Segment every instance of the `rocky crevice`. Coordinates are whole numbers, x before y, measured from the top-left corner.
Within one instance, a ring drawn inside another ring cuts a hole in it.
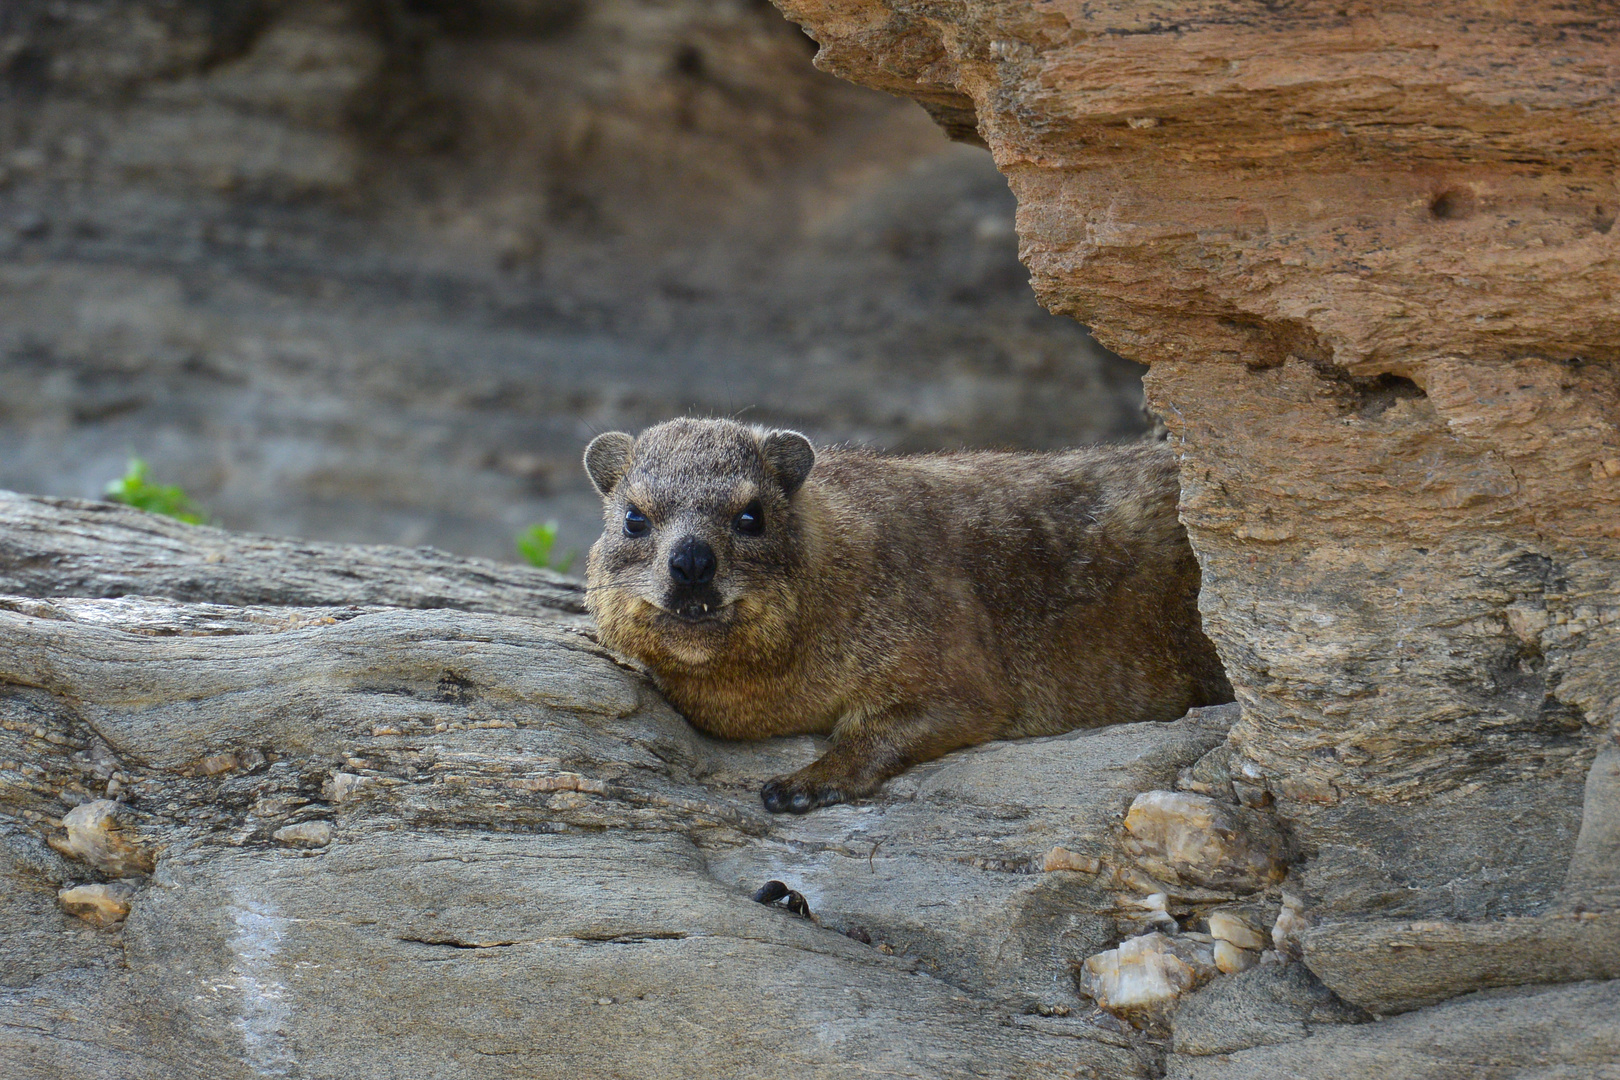
[[[1203,570],[1202,610],[1243,709],[1220,756],[1195,767],[1187,785],[1277,815],[1294,847],[1289,882],[1308,917],[1297,942],[1305,963],[1350,1002],[1387,1014],[1500,984],[1614,978],[1612,901],[1579,900],[1570,886],[1610,815],[1601,787],[1620,727],[1615,581],[1620,580],[1620,394],[1611,296],[1620,283],[1614,163],[1619,135],[1612,11],[1518,5],[1486,12],[1456,3],[1396,14],[1305,3],[1283,12],[1182,6],[779,0],[819,43],[818,65],[845,78],[917,100],[951,135],[986,145],[1018,196],[1021,253],[1044,305],[1083,320],[1110,346],[1149,366],[1147,396],[1182,455],[1182,515]],[[1171,1075],[1338,1075],[1309,1043],[1334,1047],[1354,1074],[1441,1075],[1456,1059],[1413,1060],[1404,1034],[1418,1023],[1308,1038],[1306,1045],[1171,1066]],[[1507,1059],[1536,1060],[1535,1037],[1518,1038],[1483,999],[1441,1010]],[[1549,1023],[1584,994],[1613,995],[1613,984],[1533,996]],[[1615,1059],[1601,1038],[1585,1060]]]

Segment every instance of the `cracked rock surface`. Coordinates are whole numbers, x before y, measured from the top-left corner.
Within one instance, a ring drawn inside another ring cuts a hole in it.
[[[1431,1009],[1372,1024],[1332,1027],[1307,1039],[1206,1056],[1173,1056],[1167,1076],[1176,1080],[1334,1080],[1346,1077],[1400,1077],[1404,1080],[1449,1080],[1453,1078],[1563,1080],[1577,1077],[1609,1080],[1620,1075],[1620,1035],[1613,1020],[1620,1003],[1620,983],[1609,981],[1467,995]]]
[[[1568,1002],[1605,1002],[1613,983],[1589,982],[1550,992],[1527,983],[1611,977],[1612,951],[1584,951],[1613,926],[1593,911],[1613,874],[1615,761],[1603,756],[1587,784],[1587,812],[1555,913],[1519,920],[1531,933],[1435,924],[1339,924],[1295,891],[1301,867],[1274,806],[1246,807],[1233,769],[1236,705],[1195,711],[1174,723],[1119,726],[975,747],[906,772],[873,799],[797,817],[766,814],[757,794],[763,780],[814,758],[817,739],[719,743],[685,724],[637,670],[600,649],[562,582],[534,571],[494,579],[490,564],[424,551],[301,545],[166,523],[126,509],[0,495],[0,574],[15,590],[82,594],[0,596],[0,1061],[8,1078],[332,1076],[707,1076],[783,1070],[809,1076],[990,1077],[1217,1075],[1233,1061],[1281,1071],[1349,1053],[1382,1063],[1436,1024],[1465,1023],[1501,1043],[1505,1008],[1553,1018]],[[1540,1054],[1573,1067],[1602,1056],[1606,1030],[1588,1023]],[[751,900],[764,882],[779,881],[809,908],[806,915]],[[1483,1006],[1464,996],[1486,961],[1505,988]],[[1377,954],[1416,934],[1441,945],[1392,964]],[[309,573],[340,583],[326,606],[310,604]],[[1089,979],[1114,956],[1112,990]],[[285,565],[286,604],[272,590]],[[40,545],[60,534],[60,558]]]
[[[1145,1075],[1155,1052],[1078,997],[1071,965],[1120,937],[1102,865],[1124,865],[1118,823],[1137,792],[1167,783],[1224,739],[1233,711],[978,748],[911,771],[870,802],[792,819],[767,815],[757,798],[761,781],[816,754],[814,739],[726,745],[695,732],[635,672],[594,645],[587,621],[554,608],[554,584],[534,575],[531,614],[513,614],[513,590],[474,597],[488,567],[431,553],[354,549],[356,589],[413,579],[412,561],[467,609],[286,604],[256,591],[256,606],[146,596],[0,599],[0,828],[4,950],[0,950],[0,1059],[8,1077],[221,1077],[266,1075],[707,1076],[788,1068],[800,1075],[986,1076]],[[164,534],[168,558],[183,564],[225,542],[252,546],[259,558],[205,563],[218,577],[187,585],[188,595],[227,594],[309,554],[188,528]],[[9,496],[19,523],[50,515],[74,544],[105,522],[101,509]],[[116,574],[78,576],[81,593],[122,591],[131,574],[168,572],[133,546]],[[807,897],[813,919],[751,901],[753,891],[776,878]],[[1057,846],[1098,858],[1098,872],[1042,872],[1044,855]],[[122,919],[81,917],[90,895],[127,906]],[[31,570],[14,558],[2,570],[17,582]],[[98,549],[110,561],[123,534]],[[22,547],[8,525],[3,550]],[[307,600],[293,576],[288,599]]]

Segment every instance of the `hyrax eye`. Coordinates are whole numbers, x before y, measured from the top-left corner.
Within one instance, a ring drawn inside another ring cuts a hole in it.
[[[739,533],[752,536],[759,535],[764,531],[764,520],[762,506],[756,500],[749,503],[741,513],[735,519],[734,526]]]
[[[631,537],[640,537],[646,535],[650,530],[650,524],[644,514],[633,505],[626,508],[623,524],[624,535]]]

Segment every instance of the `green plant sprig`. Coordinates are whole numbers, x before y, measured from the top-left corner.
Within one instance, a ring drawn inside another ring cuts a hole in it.
[[[148,463],[137,457],[130,457],[125,475],[106,484],[105,493],[108,500],[143,510],[168,516],[189,524],[206,524],[206,517],[198,511],[185,491],[180,486],[156,484],[150,481]]]
[[[559,529],[558,521],[550,520],[544,523],[532,525],[515,537],[516,548],[529,565],[566,574],[578,554],[577,549],[570,549],[559,557],[554,552]]]

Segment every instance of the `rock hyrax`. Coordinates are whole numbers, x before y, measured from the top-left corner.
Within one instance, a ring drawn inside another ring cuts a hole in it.
[[[615,431],[595,438],[585,452],[586,470],[604,500],[606,529],[589,553],[587,602],[605,644],[647,664],[672,702],[700,729],[729,739],[812,733],[832,736],[828,752],[803,770],[768,781],[761,793],[768,810],[797,812],[866,795],[909,766],[985,740],[1059,733],[1091,725],[1175,719],[1191,708],[1230,701],[1232,692],[1196,609],[1200,573],[1177,515],[1178,477],[1172,454],[1160,444],[1107,446],[1044,454],[979,452],[897,457],[844,448],[814,449],[802,434],[712,419],[675,419],[633,436]]]

